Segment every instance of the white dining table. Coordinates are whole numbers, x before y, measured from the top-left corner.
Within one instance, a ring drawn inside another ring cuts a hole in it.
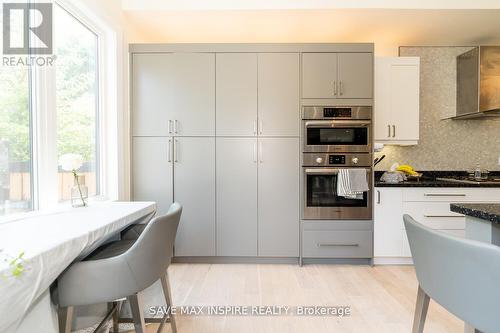
[[[50,287],[60,274],[73,262],[83,258],[104,242],[132,224],[148,222],[156,213],[156,204],[152,202],[108,202],[93,202],[87,207],[77,208],[67,207],[55,211],[30,214],[22,218],[0,222],[0,263],[0,332],[34,332],[34,327],[37,333],[48,332],[57,332],[57,318],[54,305],[50,298]],[[23,252],[24,271],[18,276],[11,275],[13,268],[5,258],[14,258]]]

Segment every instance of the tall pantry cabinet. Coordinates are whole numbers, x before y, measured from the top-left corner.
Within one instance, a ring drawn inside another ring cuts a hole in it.
[[[134,200],[151,200],[157,202],[159,215],[165,213],[171,202],[178,201],[184,206],[175,245],[175,256],[182,257],[222,256],[227,257],[299,257],[299,86],[299,53],[218,52],[188,53],[159,53],[132,53],[132,188]]]

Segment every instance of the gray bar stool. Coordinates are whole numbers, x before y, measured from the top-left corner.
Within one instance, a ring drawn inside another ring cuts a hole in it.
[[[72,311],[74,306],[88,305],[102,303],[114,304],[112,308],[98,329],[113,315],[115,320],[114,330],[118,329],[116,322],[119,311],[119,304],[118,300],[127,298],[130,304],[136,333],[146,333],[145,327],[144,308],[140,293],[157,281],[161,280],[167,307],[172,305],[167,269],[171,261],[175,237],[180,219],[182,208],[180,204],[174,202],[165,216],[156,217],[145,226],[144,230],[136,240],[123,240],[109,243],[98,249],[83,261],[74,263],[58,278],[57,289],[59,308],[59,331],[65,333],[70,332],[72,320]],[[175,318],[171,314],[170,321],[172,332],[176,332]],[[157,332],[160,332],[167,318],[165,315]]]
[[[403,216],[419,285],[412,333],[422,333],[425,321],[430,298],[434,300],[469,325],[475,328],[474,332],[500,332],[500,320],[498,314],[500,307],[500,247],[485,243],[460,238],[430,229],[417,222],[409,215]]]

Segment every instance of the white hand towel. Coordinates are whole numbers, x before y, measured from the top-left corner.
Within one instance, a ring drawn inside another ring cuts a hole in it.
[[[363,199],[363,193],[369,190],[366,171],[365,169],[340,169],[338,174],[337,185],[337,194],[340,196],[351,199]]]

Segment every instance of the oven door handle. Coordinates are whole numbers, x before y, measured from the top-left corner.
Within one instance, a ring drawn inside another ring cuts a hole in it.
[[[339,120],[328,120],[326,121],[306,121],[305,123],[305,127],[308,128],[322,128],[326,127],[333,128],[340,128],[347,127],[362,128],[371,125],[371,121],[357,120],[345,120],[347,121]]]
[[[306,168],[305,171],[306,174],[338,174],[339,170],[340,169],[324,168]],[[367,169],[369,168],[365,169],[367,173],[371,173],[371,169]]]

